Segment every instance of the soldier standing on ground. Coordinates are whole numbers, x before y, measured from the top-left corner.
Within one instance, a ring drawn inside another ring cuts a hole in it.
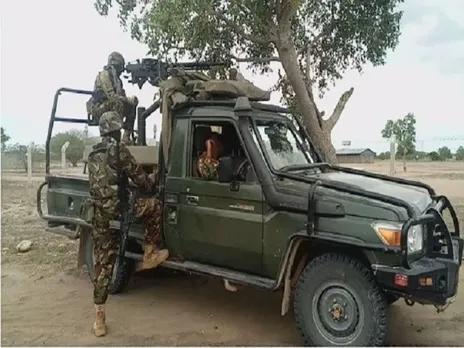
[[[112,52],[108,58],[108,63],[101,72],[97,75],[94,86],[94,91],[92,97],[87,104],[87,112],[92,115],[94,119],[98,121],[103,114],[108,111],[115,111],[124,122],[124,134],[122,140],[126,145],[132,144],[130,139],[134,126],[136,114],[136,108],[138,104],[138,100],[135,96],[129,97],[126,96],[120,77],[125,68],[125,61],[123,56],[118,52]]]
[[[103,140],[94,146],[88,158],[90,195],[94,208],[94,212],[92,220],[93,229],[95,274],[94,279],[94,301],[97,319],[93,327],[95,336],[102,336],[106,334],[105,315],[104,305],[108,296],[108,288],[112,278],[113,268],[118,252],[120,240],[120,231],[110,229],[110,220],[117,220],[121,202],[119,197],[120,189],[125,190],[128,184],[128,176],[140,188],[151,191],[155,182],[154,174],[147,175],[136,161],[124,144],[120,143],[122,123],[119,116],[114,110],[103,114],[99,121],[100,134]],[[135,217],[143,222],[145,226],[143,269],[154,268],[167,259],[169,255],[168,250],[158,248],[161,240],[160,229],[162,209],[160,201],[154,198],[146,199],[138,198],[134,210]]]

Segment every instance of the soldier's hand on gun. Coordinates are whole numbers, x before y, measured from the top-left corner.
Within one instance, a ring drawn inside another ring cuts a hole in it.
[[[151,182],[152,186],[154,186],[156,181],[156,173],[150,173],[148,176],[149,181]]]

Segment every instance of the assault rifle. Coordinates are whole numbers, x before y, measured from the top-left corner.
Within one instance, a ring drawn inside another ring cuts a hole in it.
[[[118,254],[119,261],[119,265],[122,265],[125,259],[125,254],[127,247],[129,232],[131,225],[135,217],[134,215],[136,202],[137,198],[137,191],[132,189],[129,197],[128,208],[125,203],[126,202],[121,201],[120,203],[122,207],[126,208],[128,209],[122,209],[120,223],[120,227],[121,239],[120,246]]]
[[[171,76],[176,76],[177,72],[177,67],[187,71],[193,71],[208,70],[214,67],[222,66],[223,67],[229,66],[230,62],[194,62],[172,63],[163,62],[157,59],[149,58],[145,58],[141,60],[137,59],[135,63],[128,63],[125,68],[125,71],[131,76],[124,76],[129,79],[128,83],[137,84],[141,90],[141,88],[147,80],[153,86],[158,87],[159,81],[166,79]]]

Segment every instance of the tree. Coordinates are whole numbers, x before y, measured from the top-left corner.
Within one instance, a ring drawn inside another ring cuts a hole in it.
[[[447,147],[446,146],[439,148],[438,151],[437,151],[441,160],[451,159],[452,158],[452,154],[450,149]]]
[[[172,55],[176,60],[179,56],[188,55],[191,59],[225,61],[243,55],[235,61],[247,61],[256,70],[267,73],[270,61],[280,61],[285,73],[279,71],[280,79],[276,86],[282,90],[284,100],[302,119],[317,148],[325,155],[327,161],[336,162],[335,150],[331,141],[331,133],[353,92],[352,88],[344,92],[329,118],[324,118],[324,112],[319,111],[315,103],[315,90],[322,96],[329,86],[339,80],[347,70],[356,69],[361,73],[366,62],[375,66],[384,65],[387,51],[395,48],[398,42],[402,12],[396,8],[404,0],[326,0],[301,1],[291,0],[252,0],[246,1],[232,0],[226,1],[208,0],[96,0],[95,6],[99,14],[106,16],[114,3],[118,8],[118,17],[123,28],[130,31],[133,38],[148,45],[152,55],[166,59]]]
[[[83,132],[75,130],[70,131],[56,134],[51,140],[50,147],[51,152],[58,158],[61,158],[61,149],[64,144],[68,141],[70,143],[66,151],[66,159],[70,161],[73,166],[76,167],[78,162],[82,160],[85,148],[85,144],[83,138]]]
[[[4,128],[2,127],[0,127],[1,135],[1,150],[3,151],[5,149],[6,143],[10,140],[10,136],[7,134],[6,133]]]
[[[384,152],[382,152],[376,157],[380,160],[386,160],[390,158],[390,152],[388,151]]]
[[[384,128],[381,132],[382,137],[386,139],[390,139],[393,134],[396,138],[396,142],[398,145],[397,155],[402,157],[403,161],[403,169],[406,173],[406,156],[415,152],[416,131],[415,127],[416,121],[415,117],[413,113],[408,113],[404,118],[396,120],[388,120]]]
[[[457,150],[455,156],[456,160],[460,161],[464,161],[464,147],[462,146],[460,146]]]
[[[433,151],[428,154],[430,158],[431,161],[440,161],[441,159],[441,158],[437,151]]]

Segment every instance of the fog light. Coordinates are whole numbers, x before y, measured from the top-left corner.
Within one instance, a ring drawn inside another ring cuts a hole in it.
[[[444,290],[446,287],[446,282],[447,284],[446,277],[445,275],[441,275],[438,280],[437,285],[437,286],[439,290]]]
[[[433,285],[433,281],[431,277],[422,277],[424,278],[420,278],[419,283],[420,281],[420,285],[424,287],[428,286],[432,286]]]
[[[408,276],[406,275],[399,274],[395,274],[395,277],[394,284],[398,286],[404,287],[408,286]]]

